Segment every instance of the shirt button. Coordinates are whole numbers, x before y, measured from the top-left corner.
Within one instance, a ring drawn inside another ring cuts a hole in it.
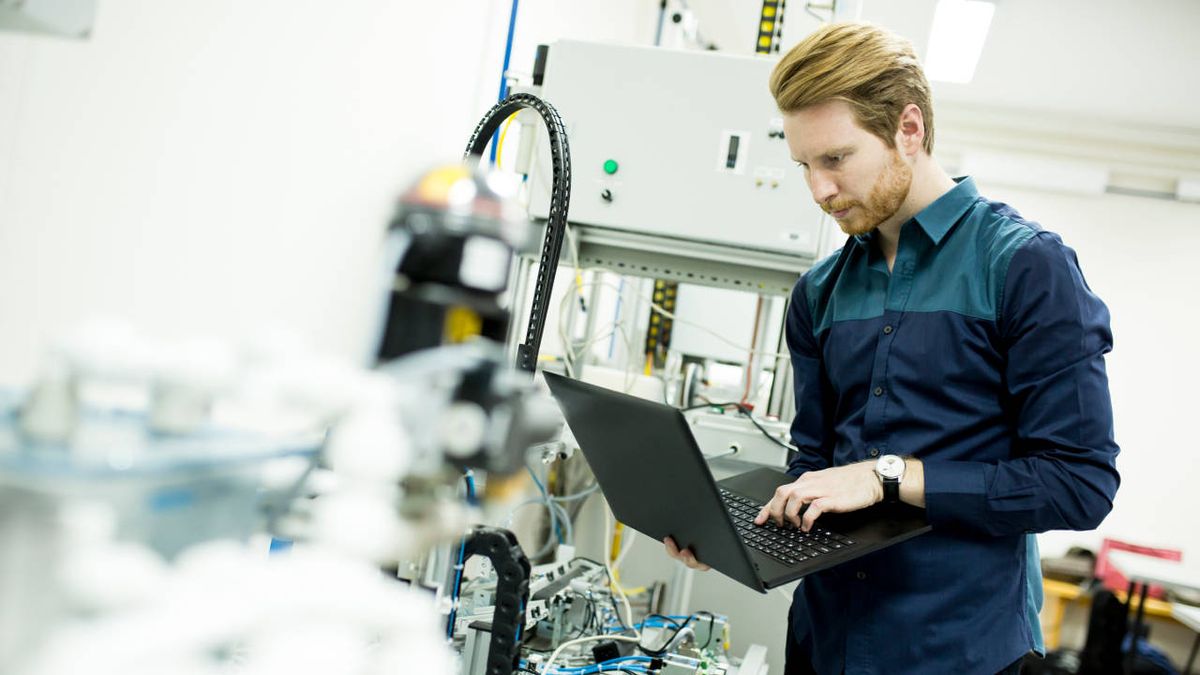
[[[885,325],[883,329],[883,333],[886,335],[887,334],[891,334],[894,330],[892,326],[890,325]]]
[[[884,391],[883,387],[877,386],[873,391],[874,395],[878,397],[882,395]]]
[[[870,448],[869,453],[871,457],[877,457],[879,454],[879,450],[876,448]]]
[[[867,577],[866,573],[861,571],[860,571],[856,573],[856,578],[861,581],[866,579]]]

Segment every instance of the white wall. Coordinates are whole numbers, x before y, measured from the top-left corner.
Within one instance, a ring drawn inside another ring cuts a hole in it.
[[[329,350],[352,355],[364,345],[372,255],[397,193],[425,165],[458,157],[476,115],[473,100],[481,49],[491,32],[480,22],[465,26],[467,49],[455,52],[428,25],[470,10],[468,2],[417,10],[398,3],[364,1],[338,4],[274,2],[160,2],[111,0],[101,4],[93,39],[81,42],[0,33],[0,202],[0,318],[3,323],[0,376],[7,384],[24,380],[47,340],[88,315],[119,315],[159,334],[213,333],[232,336],[256,325],[279,323],[298,329]]]
[[[20,384],[29,378],[48,341],[90,316],[119,316],[158,336],[209,334],[234,337],[270,324],[297,330],[323,349],[358,357],[370,340],[374,254],[395,197],[425,167],[458,159],[479,117],[496,99],[510,5],[506,0],[424,3],[354,0],[334,4],[277,0],[110,0],[100,3],[93,37],[86,42],[0,32],[0,384]],[[576,4],[567,11],[549,0],[526,0],[519,15],[512,69],[529,71],[535,44],[562,36],[636,40],[652,33],[648,0]]]

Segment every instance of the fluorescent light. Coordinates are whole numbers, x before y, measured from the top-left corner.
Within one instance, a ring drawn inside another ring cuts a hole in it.
[[[993,3],[977,0],[939,0],[934,13],[933,22],[925,66],[926,75],[931,80],[960,83],[970,83],[979,59],[995,7]]]

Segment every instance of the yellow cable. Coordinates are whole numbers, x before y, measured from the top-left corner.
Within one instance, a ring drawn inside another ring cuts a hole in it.
[[[648,589],[644,586],[629,588],[620,585],[620,576],[619,569],[613,565],[620,556],[620,551],[622,547],[623,531],[625,526],[620,521],[616,521],[611,542],[609,555],[610,567],[612,578],[612,584],[619,587],[627,595],[638,595],[647,592]]]
[[[613,536],[611,542],[609,556],[610,563],[615,563],[619,555],[621,546],[622,532],[625,526],[620,521],[616,521],[613,532]],[[614,581],[617,576],[616,571],[614,568]]]
[[[496,153],[496,167],[500,167],[501,163],[502,151],[506,134],[510,124],[520,111],[511,114],[505,121],[503,125],[497,142]]]

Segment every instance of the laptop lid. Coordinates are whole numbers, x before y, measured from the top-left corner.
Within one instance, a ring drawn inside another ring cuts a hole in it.
[[[710,472],[681,412],[675,408],[633,397],[551,373],[544,376],[616,517],[623,523],[659,541],[671,534],[682,546],[691,546],[698,559],[737,581],[765,593],[763,583],[724,506]]]

